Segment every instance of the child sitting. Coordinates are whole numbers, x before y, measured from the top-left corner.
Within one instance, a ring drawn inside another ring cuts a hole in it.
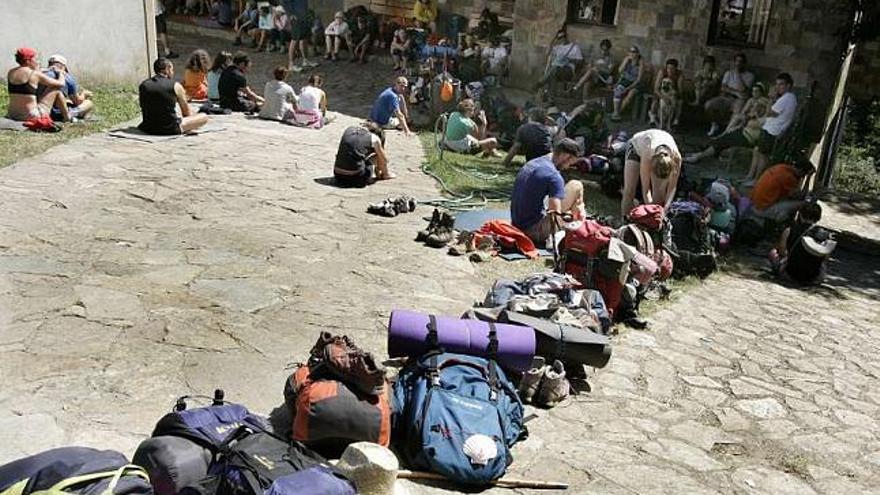
[[[204,49],[197,49],[191,55],[185,67],[183,86],[188,100],[206,100],[208,96],[207,74],[210,66],[210,60],[209,55]]]
[[[765,85],[759,82],[754,85],[752,89],[752,97],[747,100],[740,112],[733,115],[724,133],[732,132],[747,127],[753,132],[756,130],[759,135],[763,121],[771,107],[771,103],[768,97]]]
[[[806,202],[798,210],[793,221],[782,233],[776,247],[770,251],[768,257],[774,274],[783,279],[787,279],[802,285],[807,285],[820,283],[824,277],[827,259],[836,247],[836,241],[828,231],[816,225],[821,218],[821,207],[815,202]]]
[[[737,217],[737,210],[731,202],[731,193],[736,193],[726,180],[716,180],[711,185],[705,199],[711,209],[709,223],[710,237],[715,248],[719,251],[724,251],[729,247],[732,235],[736,229]]]

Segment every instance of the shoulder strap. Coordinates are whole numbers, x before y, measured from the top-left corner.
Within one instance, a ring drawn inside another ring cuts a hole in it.
[[[29,495],[55,495],[66,491],[74,486],[107,478],[111,478],[109,485],[100,495],[112,495],[120,479],[124,476],[137,476],[149,483],[149,476],[140,466],[132,465],[125,465],[113,471],[108,471],[93,473],[70,477],[63,480],[49,488],[33,492]]]
[[[439,339],[437,325],[436,316],[430,313],[429,317],[429,321],[427,325],[428,334],[427,338],[429,346],[433,349],[437,349],[440,347],[439,343]]]
[[[495,322],[490,321],[488,324],[490,330],[489,333],[489,343],[487,347],[487,358],[491,360],[496,360],[499,343],[497,336],[497,328]]]

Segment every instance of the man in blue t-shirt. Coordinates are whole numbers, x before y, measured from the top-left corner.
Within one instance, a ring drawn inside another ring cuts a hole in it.
[[[53,79],[57,78],[57,72],[62,69],[65,71],[65,84],[60,89],[65,98],[63,102],[57,100],[51,111],[51,117],[57,121],[72,121],[85,118],[94,108],[91,92],[81,88],[67,66],[67,59],[61,55],[55,54],[48,59],[48,68],[43,71]],[[38,86],[38,96],[43,94],[49,89],[44,86]]]
[[[571,213],[575,218],[583,218],[583,185],[578,179],[565,183],[559,170],[565,170],[575,162],[579,153],[579,146],[574,140],[566,138],[555,145],[552,155],[544,155],[529,161],[525,164],[516,177],[511,200],[511,216],[512,224],[521,230],[533,240],[539,248],[545,247],[547,241],[562,225],[561,214]],[[545,209],[545,197],[548,203]]]
[[[384,90],[379,96],[372,108],[369,119],[385,129],[401,129],[408,137],[411,133],[407,123],[408,113],[404,96],[409,83],[405,77],[398,77],[392,86]]]

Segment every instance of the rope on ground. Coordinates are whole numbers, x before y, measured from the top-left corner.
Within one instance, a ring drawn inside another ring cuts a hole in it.
[[[422,172],[436,180],[440,185],[441,191],[450,196],[449,198],[438,198],[419,201],[422,204],[458,211],[465,211],[485,208],[490,201],[505,201],[509,199],[509,192],[504,190],[487,188],[488,189],[478,189],[468,194],[459,193],[449,188],[446,183],[439,175],[431,171],[427,161],[420,166]],[[463,170],[453,167],[458,171],[465,173]],[[474,175],[471,177],[481,178]]]

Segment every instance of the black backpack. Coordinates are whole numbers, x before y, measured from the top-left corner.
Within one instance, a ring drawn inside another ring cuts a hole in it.
[[[670,205],[667,215],[672,228],[672,249],[668,249],[674,260],[674,274],[681,276],[690,275],[696,275],[700,277],[706,277],[717,269],[717,264],[708,224],[709,216],[701,204],[690,201],[676,201]]]

